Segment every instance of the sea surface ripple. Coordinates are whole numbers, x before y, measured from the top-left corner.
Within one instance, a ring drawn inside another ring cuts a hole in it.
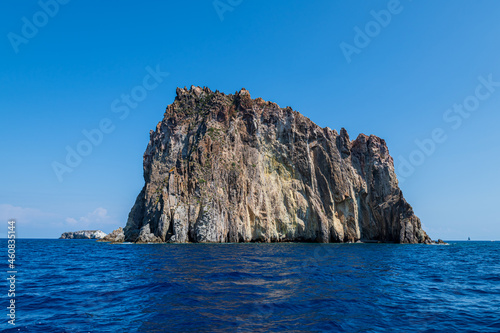
[[[90,240],[23,240],[17,240],[16,327],[7,324],[7,282],[1,297],[3,308],[2,332],[296,332],[500,332],[500,242],[451,242],[449,246],[380,244],[169,244],[145,245],[100,243]],[[4,250],[3,271],[7,274],[7,256]],[[2,240],[2,247],[7,248],[6,240]]]

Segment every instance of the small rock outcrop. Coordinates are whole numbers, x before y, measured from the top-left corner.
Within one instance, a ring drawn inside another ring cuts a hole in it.
[[[249,92],[244,89],[231,95],[194,86],[189,89],[177,88],[176,100],[167,107],[164,117],[150,134],[150,140],[143,158],[145,184],[130,213],[124,232],[125,241],[142,243],[157,242],[345,242],[372,241],[406,243],[431,243],[430,237],[421,229],[421,223],[399,189],[392,158],[384,140],[373,135],[361,134],[352,141],[345,129],[335,130],[320,127],[304,116],[288,107],[284,108],[260,98],[252,99]]]
[[[60,239],[101,239],[105,237],[106,235],[107,234],[99,230],[81,230],[83,231],[70,232],[66,232],[61,235]]]
[[[125,239],[124,232],[122,227],[119,227],[119,228],[110,233],[100,240],[98,241],[106,242],[119,243],[124,241]]]

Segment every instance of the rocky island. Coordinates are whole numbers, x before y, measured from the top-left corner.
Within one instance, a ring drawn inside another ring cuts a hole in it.
[[[98,241],[107,242],[119,243],[124,242],[124,234],[122,226],[107,235]]]
[[[81,231],[71,232],[67,232],[63,233],[59,239],[96,239],[98,240],[104,238],[107,234],[103,232],[100,230],[83,230]]]
[[[107,241],[124,241],[140,243],[161,242],[348,242],[367,241],[405,243],[431,243],[430,238],[421,227],[421,223],[399,188],[392,157],[384,140],[376,136],[361,134],[353,141],[342,127],[340,133],[327,127],[321,128],[306,117],[288,107],[284,108],[259,98],[253,100],[246,89],[229,95],[206,88],[192,86],[189,90],[177,87],[177,95],[173,103],[167,107],[163,119],[150,134],[150,140],[143,157],[143,167],[145,184],[130,212],[124,231],[118,230]]]

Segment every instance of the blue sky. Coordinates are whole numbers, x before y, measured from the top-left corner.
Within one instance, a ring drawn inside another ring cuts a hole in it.
[[[433,239],[500,239],[500,222],[496,209],[498,202],[500,152],[497,136],[500,119],[500,3],[493,1],[293,1],[222,0],[218,1],[120,1],[119,5],[97,1],[59,0],[32,1],[7,0],[0,14],[0,83],[0,146],[2,159],[0,165],[0,218],[5,221],[14,216],[18,221],[18,237],[57,237],[64,231],[95,228],[108,232],[125,224],[130,208],[143,185],[142,156],[149,140],[149,132],[162,118],[165,107],[173,101],[176,87],[196,85],[231,93],[244,87],[253,95],[299,111],[321,126],[347,129],[352,140],[360,133],[379,135],[387,141],[405,195]],[[108,130],[74,168],[59,180],[53,169],[54,162],[64,164],[68,147],[74,150],[85,137],[82,132],[99,128],[102,121]],[[120,99],[133,93],[139,100],[127,107]],[[116,111],[119,106],[128,108],[128,115]],[[155,81],[150,71],[163,73]],[[7,226],[0,228],[0,237],[5,237]]]

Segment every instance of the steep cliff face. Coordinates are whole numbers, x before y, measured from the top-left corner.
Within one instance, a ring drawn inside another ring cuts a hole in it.
[[[190,90],[178,88],[174,103],[167,107],[164,118],[150,134],[150,141],[144,155],[144,171],[145,185],[131,210],[125,230],[125,241],[140,242],[269,242],[292,241],[329,242],[354,242],[360,240],[406,243],[427,243],[431,240],[422,229],[420,221],[404,198],[397,182],[392,159],[384,140],[374,136],[360,135],[352,142],[344,128],[339,133],[328,128],[321,128],[299,113],[259,98],[252,100],[248,91],[243,89],[231,96],[192,86]]]

